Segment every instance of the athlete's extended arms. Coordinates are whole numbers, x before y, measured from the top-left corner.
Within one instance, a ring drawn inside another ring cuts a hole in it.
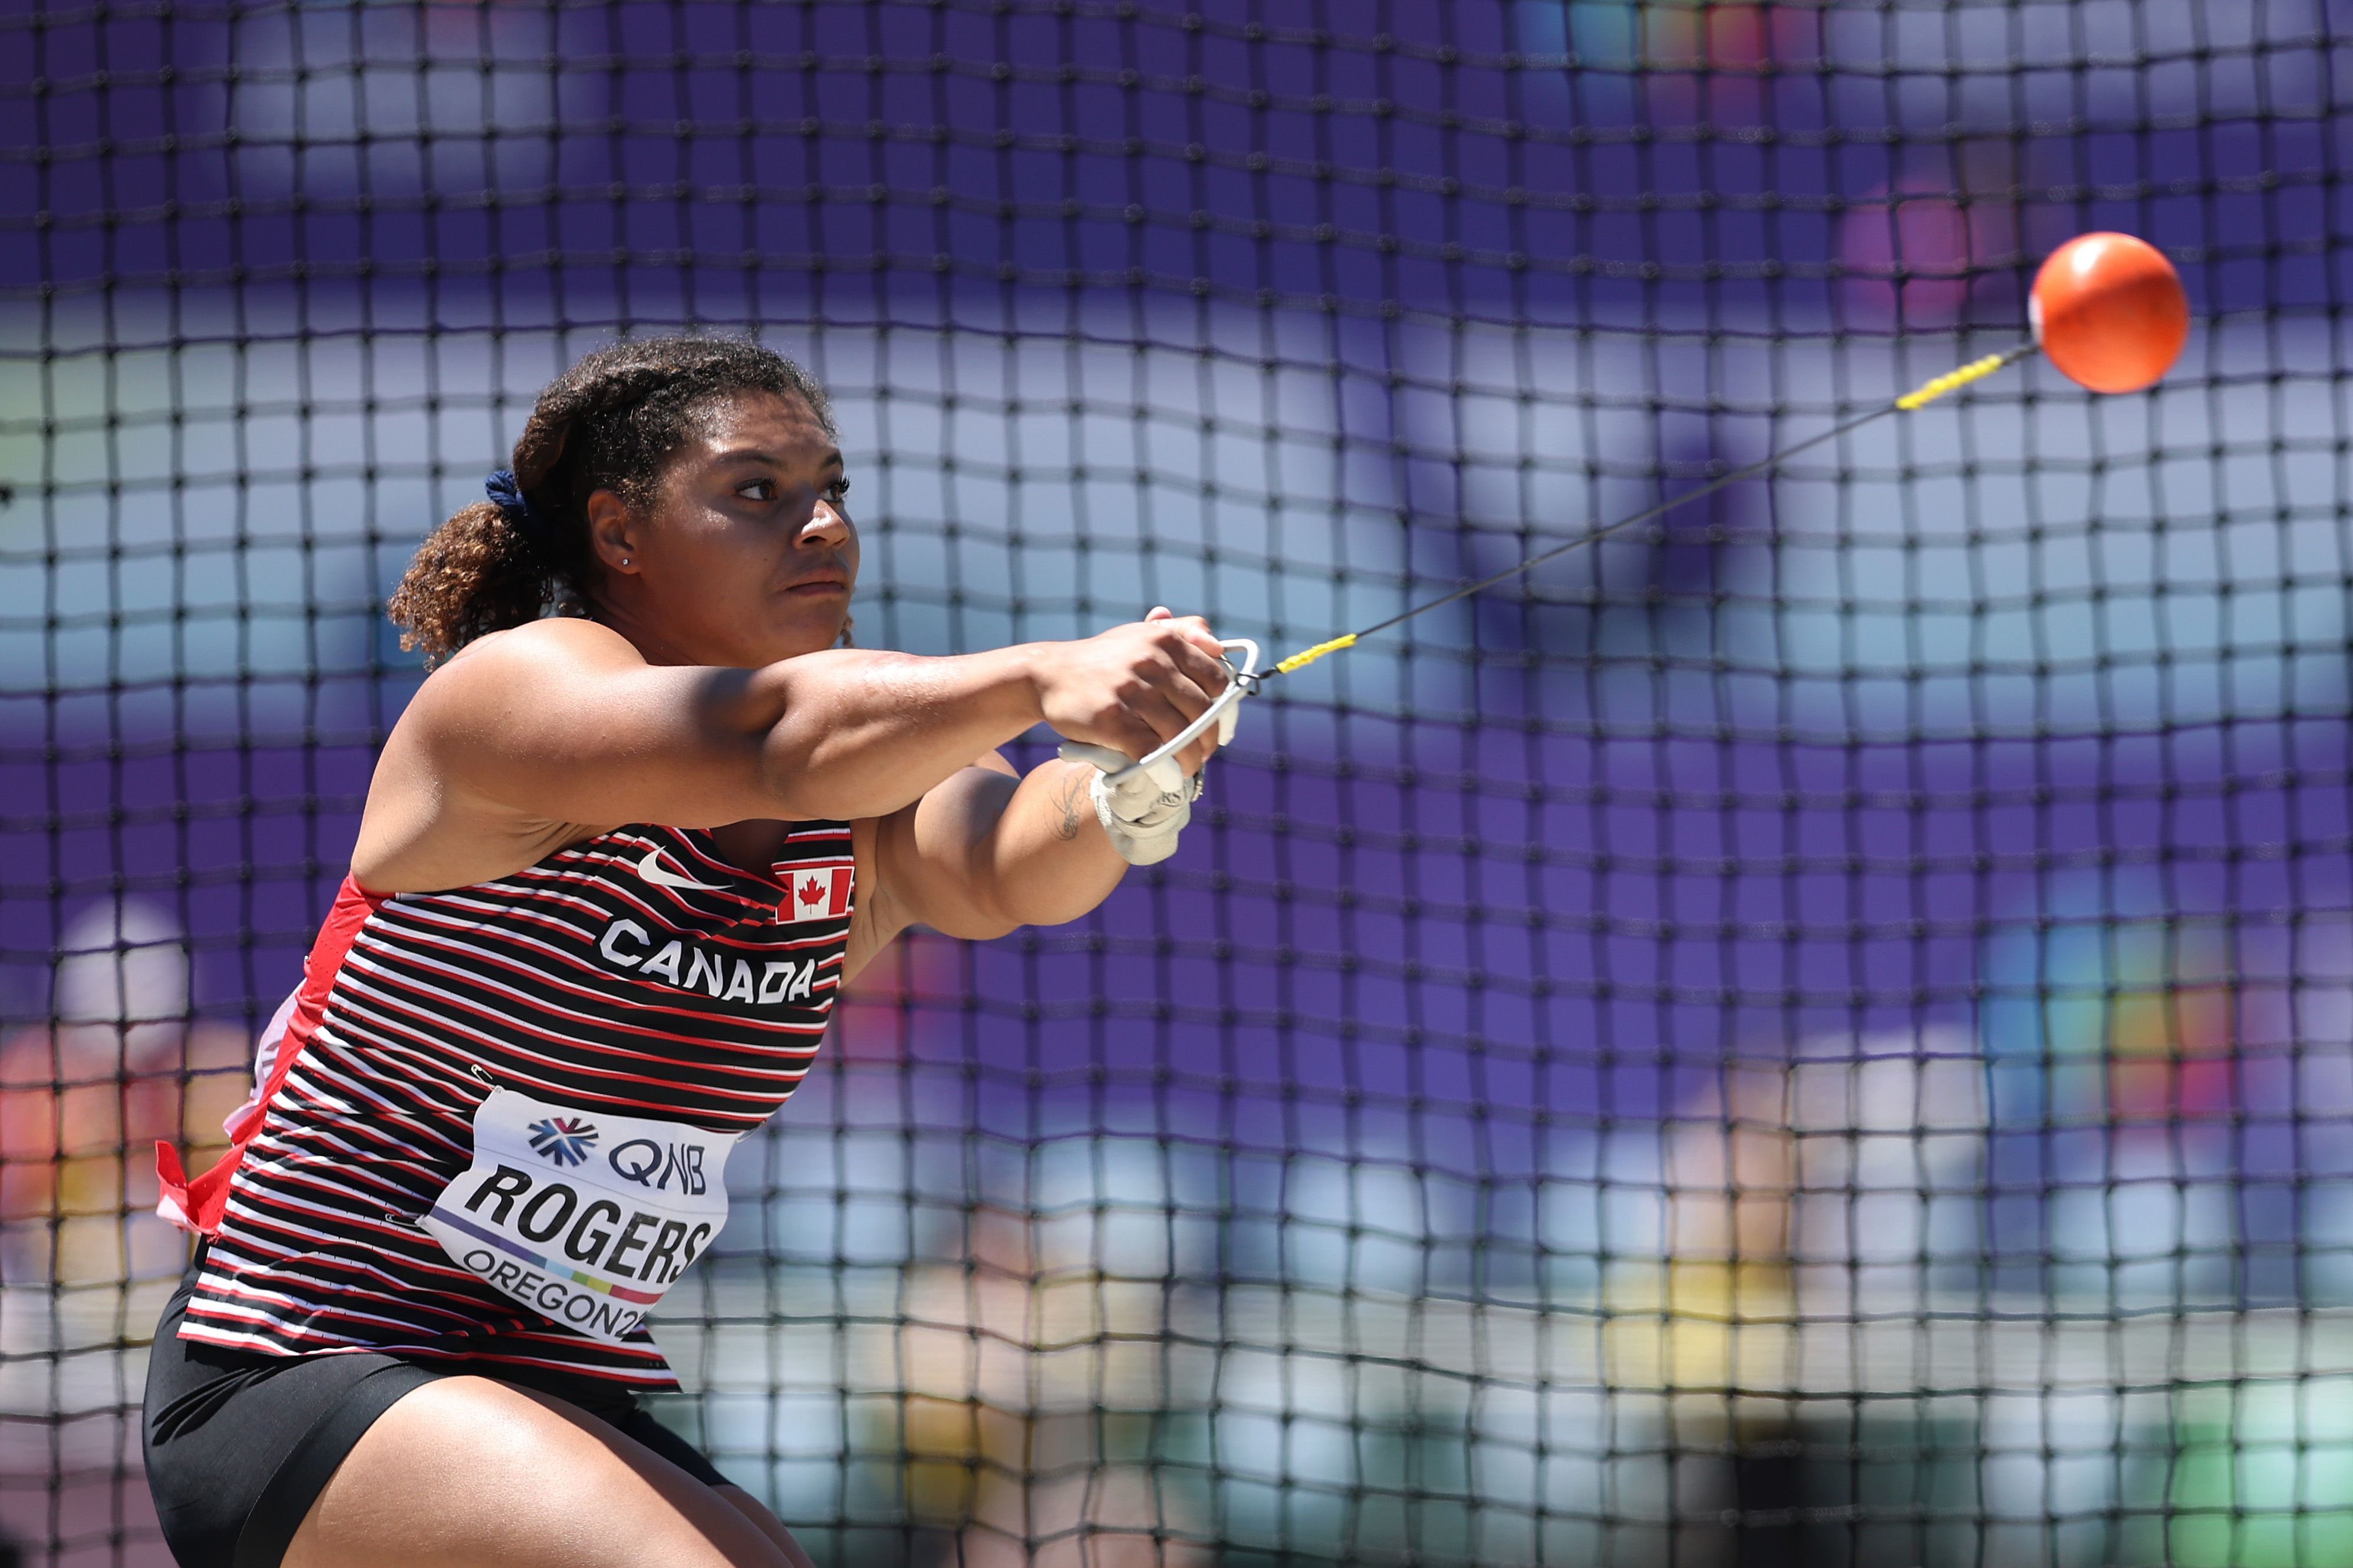
[[[1044,721],[1063,735],[1143,755],[1201,712],[1225,680],[1213,637],[1200,621],[1164,616],[1077,642],[1029,645],[946,659],[851,649],[817,652],[755,669],[651,665],[620,635],[586,619],[548,619],[485,639],[434,673],[409,705],[379,764],[360,848],[383,886],[455,886],[532,863],[546,847],[527,844],[534,824],[607,826],[643,820],[692,828],[744,820],[884,817],[913,803],[981,755]]]

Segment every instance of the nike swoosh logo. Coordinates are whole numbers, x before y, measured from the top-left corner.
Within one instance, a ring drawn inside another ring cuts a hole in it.
[[[730,890],[723,887],[701,883],[668,871],[659,863],[660,849],[655,848],[648,851],[636,868],[644,880],[656,885],[681,889],[719,891]]]

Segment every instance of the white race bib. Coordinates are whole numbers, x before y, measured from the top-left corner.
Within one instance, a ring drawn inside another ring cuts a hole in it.
[[[622,1342],[719,1233],[727,1216],[724,1163],[738,1135],[709,1132],[688,1124],[576,1110],[501,1088],[492,1091],[475,1113],[475,1159],[418,1222],[460,1266],[546,1317],[607,1343]]]

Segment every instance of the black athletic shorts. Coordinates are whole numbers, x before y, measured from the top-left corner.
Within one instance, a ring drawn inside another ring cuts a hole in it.
[[[698,1451],[640,1408],[629,1389],[606,1380],[407,1360],[395,1354],[364,1352],[282,1357],[222,1349],[184,1341],[177,1335],[195,1280],[194,1266],[158,1324],[146,1385],[143,1432],[146,1469],[165,1540],[182,1568],[276,1568],[315,1499],[370,1425],[403,1395],[437,1377],[484,1374],[568,1401],[713,1487],[729,1484]]]

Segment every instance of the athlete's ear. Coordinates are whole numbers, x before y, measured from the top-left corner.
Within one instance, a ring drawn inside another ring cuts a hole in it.
[[[597,489],[587,498],[586,513],[592,551],[607,573],[635,574],[642,558],[639,519],[617,493],[608,489]]]

